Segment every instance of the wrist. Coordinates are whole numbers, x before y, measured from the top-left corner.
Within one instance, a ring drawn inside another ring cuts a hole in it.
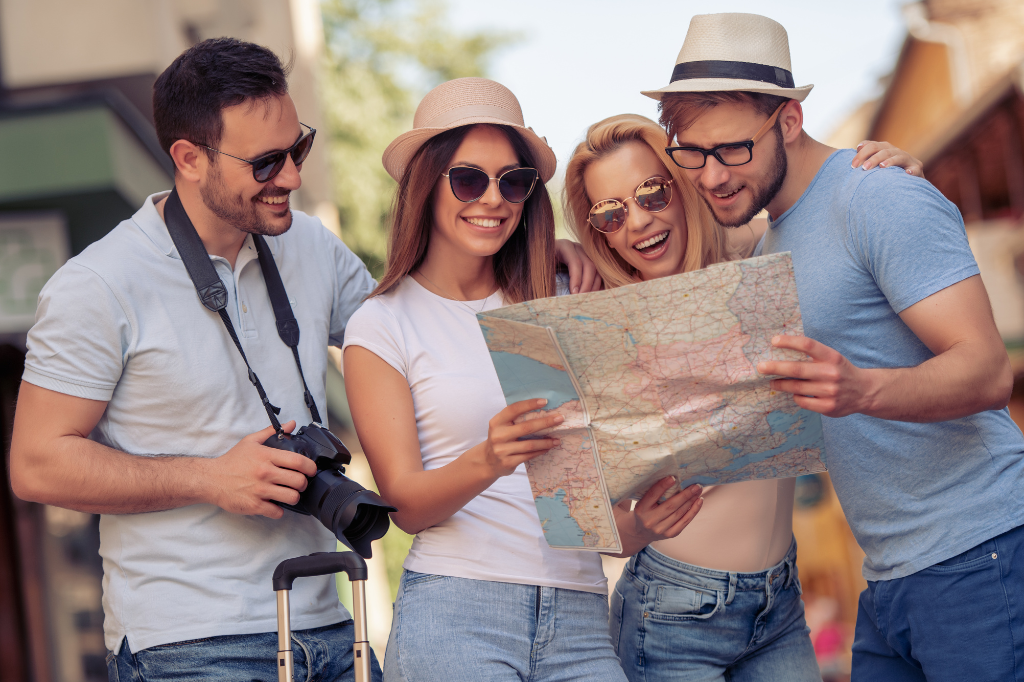
[[[477,445],[464,453],[460,459],[465,459],[467,464],[469,464],[472,475],[477,481],[486,483],[485,487],[489,487],[489,485],[505,474],[497,465],[493,458],[488,456],[488,452],[487,443],[485,442]]]
[[[612,555],[621,558],[628,558],[634,555],[649,545],[650,543],[646,542],[639,538],[626,535],[628,536],[620,536],[620,541],[622,550],[618,555]]]
[[[193,457],[181,457],[182,463],[187,470],[185,474],[189,483],[187,487],[187,495],[194,503],[220,506],[219,503],[221,488],[213,482],[215,478],[215,471],[217,458]]]
[[[634,512],[621,510],[616,505],[613,510],[617,528],[623,547],[637,543],[644,543],[644,534],[637,521]]]
[[[865,369],[861,370],[863,389],[862,387],[860,399],[856,412],[871,416],[877,415],[881,408],[885,391],[885,386],[889,383],[887,375],[894,370],[878,369]]]

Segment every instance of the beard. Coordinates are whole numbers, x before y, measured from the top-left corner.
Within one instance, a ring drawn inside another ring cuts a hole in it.
[[[748,185],[754,195],[750,207],[736,218],[723,218],[705,195],[710,191],[698,182],[699,193],[719,223],[724,227],[730,228],[739,227],[747,224],[776,197],[784,182],[788,171],[788,161],[782,136],[780,124],[777,120],[773,129],[776,139],[776,147],[773,161],[768,170],[769,175],[760,183],[756,185]]]
[[[224,183],[218,166],[213,164],[207,177],[207,182],[200,187],[200,193],[203,203],[209,210],[226,223],[243,232],[267,236],[277,236],[284,233],[291,227],[292,217],[290,210],[284,227],[270,224],[259,210],[257,204],[260,197],[288,196],[289,191],[276,187],[271,183],[266,184],[256,197],[248,199],[241,195],[232,196]]]

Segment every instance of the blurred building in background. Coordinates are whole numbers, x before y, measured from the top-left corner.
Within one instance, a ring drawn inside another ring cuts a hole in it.
[[[930,0],[903,7],[909,32],[881,98],[865,104],[836,133],[833,142],[844,147],[866,138],[888,140],[924,160],[926,177],[958,207],[966,223],[968,235],[992,301],[997,326],[1010,351],[1019,380],[1024,374],[1024,293],[1021,276],[1024,250],[1024,97],[1024,4],[1016,0]],[[1018,383],[1012,412],[1019,423],[1024,423],[1021,399],[1022,386]]]

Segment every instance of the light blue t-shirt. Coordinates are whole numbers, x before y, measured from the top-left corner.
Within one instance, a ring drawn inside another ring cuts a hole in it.
[[[867,171],[851,168],[854,150],[840,150],[831,155],[800,199],[771,225],[755,253],[792,252],[805,335],[835,349],[860,368],[914,367],[934,356],[897,314],[938,291],[979,273],[957,208],[927,182],[894,168]],[[859,414],[822,420],[831,478],[851,528],[866,555],[863,571],[869,581],[904,577],[963,552],[984,541],[1024,523],[1024,438],[1005,408],[944,422],[922,424],[884,420]]]

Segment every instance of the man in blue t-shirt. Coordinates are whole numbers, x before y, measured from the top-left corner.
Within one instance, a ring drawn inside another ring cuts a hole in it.
[[[1024,678],[1024,606],[1016,595],[1024,575],[1024,439],[1006,409],[1013,377],[958,210],[929,183],[892,168],[864,172],[851,166],[854,151],[831,149],[804,133],[801,103],[812,87],[793,85],[786,32],[777,22],[752,14],[694,16],[668,87],[643,93],[660,100],[661,121],[668,131],[670,156],[685,171],[721,224],[739,227],[765,208],[772,221],[756,253],[792,252],[806,337],[778,336],[773,345],[806,352],[810,362],[761,362],[760,373],[788,377],[771,382],[774,388],[794,394],[798,405],[821,413],[832,481],[854,533],[866,554],[863,572],[869,583],[861,597],[854,645],[853,680],[1007,680]]]

